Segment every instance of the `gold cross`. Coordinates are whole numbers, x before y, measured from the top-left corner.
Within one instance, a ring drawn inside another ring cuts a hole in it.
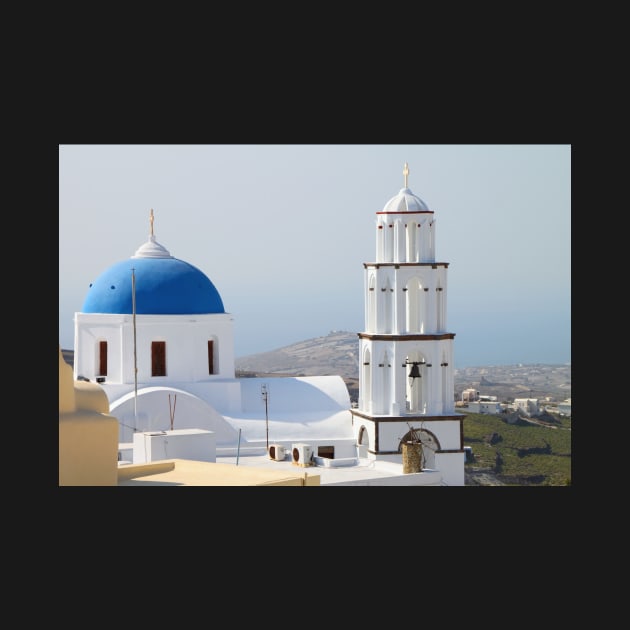
[[[154,235],[153,230],[154,217],[153,213],[153,209],[151,207],[150,214],[150,235],[152,236]]]
[[[404,179],[404,187],[407,188],[408,184],[408,178],[407,180],[409,173],[408,165],[409,164],[405,163],[403,171]]]

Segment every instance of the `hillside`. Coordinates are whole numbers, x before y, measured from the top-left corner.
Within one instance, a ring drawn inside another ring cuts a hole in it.
[[[472,458],[465,463],[465,485],[495,486],[500,485],[533,486],[562,486],[571,485],[572,475],[572,427],[571,418],[548,415],[534,422],[523,418],[514,423],[508,422],[506,417],[486,414],[467,414],[464,424],[464,443],[472,448]]]
[[[307,340],[267,352],[236,358],[236,371],[245,372],[300,376],[340,375],[345,378],[358,379],[359,374],[358,359],[359,340],[357,334],[343,331],[331,331],[328,335]]]

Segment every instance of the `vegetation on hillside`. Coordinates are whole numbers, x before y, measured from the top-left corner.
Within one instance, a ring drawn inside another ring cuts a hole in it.
[[[571,485],[571,418],[553,415],[552,421],[538,423],[521,420],[509,425],[502,416],[469,413],[464,420],[464,445],[472,447],[473,459],[465,464],[466,469],[485,469],[492,472],[500,482],[506,485]]]

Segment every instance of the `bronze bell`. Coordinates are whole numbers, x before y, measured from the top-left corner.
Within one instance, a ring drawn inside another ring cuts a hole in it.
[[[413,362],[412,365],[411,369],[409,373],[409,378],[420,378],[421,376],[419,368],[419,364],[417,362]]]

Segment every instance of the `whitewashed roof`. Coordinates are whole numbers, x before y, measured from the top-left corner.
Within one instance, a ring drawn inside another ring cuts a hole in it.
[[[428,206],[408,188],[404,187],[393,197],[386,203],[383,209],[383,212],[402,212],[425,211],[429,211]]]

